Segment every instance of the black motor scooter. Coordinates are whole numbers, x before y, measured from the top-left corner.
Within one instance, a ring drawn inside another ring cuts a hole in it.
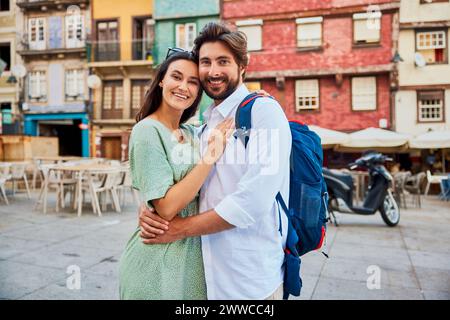
[[[323,173],[329,195],[329,211],[337,226],[336,218],[333,212],[333,209],[340,211],[338,199],[342,199],[351,211],[346,213],[352,213],[364,215],[372,215],[380,211],[383,221],[389,226],[395,226],[399,223],[400,217],[400,211],[392,192],[392,186],[393,178],[383,164],[387,161],[392,161],[392,159],[380,153],[372,152],[358,159],[353,163],[349,164],[349,168],[352,170],[359,168],[369,169],[369,186],[362,206],[354,206],[353,201],[354,188],[352,176],[349,174],[334,172],[323,167]]]

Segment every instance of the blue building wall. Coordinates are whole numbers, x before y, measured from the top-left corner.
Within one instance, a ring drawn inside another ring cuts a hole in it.
[[[38,136],[38,125],[39,121],[52,120],[65,120],[70,119],[77,120],[81,120],[81,123],[85,125],[89,125],[89,121],[87,113],[59,113],[55,114],[24,114],[24,135]],[[89,129],[81,129],[82,153],[82,157],[89,157]]]

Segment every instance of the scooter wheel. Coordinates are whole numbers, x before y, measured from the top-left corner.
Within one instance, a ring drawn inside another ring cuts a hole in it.
[[[381,214],[383,220],[387,225],[392,227],[397,225],[399,223],[400,219],[400,209],[391,192],[389,191],[386,195],[381,206],[380,206],[379,210]]]

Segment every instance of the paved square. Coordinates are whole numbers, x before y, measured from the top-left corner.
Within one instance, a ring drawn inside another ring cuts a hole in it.
[[[400,225],[394,228],[386,227],[378,213],[375,217],[339,214],[340,227],[329,225],[326,250],[331,258],[327,259],[320,252],[308,253],[302,260],[301,272],[303,280],[302,295],[297,299],[450,299],[450,202],[445,203],[432,196],[424,198],[422,209],[412,208],[402,210]],[[101,218],[93,215],[89,203],[85,204],[83,216],[79,218],[69,208],[56,213],[54,209],[54,197],[49,200],[49,212],[33,211],[34,202],[37,196],[35,192],[31,200],[21,193],[10,199],[11,205],[0,204],[0,299],[118,299],[118,262],[125,245],[137,225],[137,206],[130,204],[132,197],[127,197],[129,203],[124,206],[122,213],[113,212],[110,208]],[[73,265],[81,271],[80,289],[72,289],[71,272]]]

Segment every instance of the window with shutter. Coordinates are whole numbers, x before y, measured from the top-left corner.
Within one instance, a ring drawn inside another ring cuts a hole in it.
[[[84,15],[67,15],[66,18],[66,46],[69,48],[84,47]]]
[[[111,86],[105,86],[103,93],[103,109],[110,110],[112,105],[112,93],[113,87]]]
[[[29,94],[29,98],[33,101],[43,101],[45,100],[47,95],[47,91],[46,72],[44,71],[34,71],[29,73],[29,89],[28,87]]]
[[[149,89],[150,80],[132,80],[131,98],[132,102],[131,109],[132,110],[131,115],[133,118],[143,105],[146,91]]]
[[[182,48],[186,50],[192,50],[193,46],[194,46],[194,42],[196,35],[196,24],[194,23],[187,23],[185,24],[177,24],[176,27],[176,47]]]
[[[248,51],[255,51],[262,50],[262,30],[263,20],[243,20],[241,21],[237,21],[236,23],[238,30],[242,32],[246,35],[247,39],[247,47]]]
[[[310,18],[302,18],[296,20],[297,26],[297,47],[302,48],[314,47],[318,47],[322,45],[322,27],[323,17],[312,17]]]
[[[122,112],[123,106],[123,83],[120,79],[119,81],[114,80],[109,81],[105,81],[103,89],[103,99],[102,118],[107,119],[119,119],[123,116]]]
[[[424,91],[422,92],[418,92],[418,122],[440,122],[444,121],[444,91]]]
[[[28,29],[29,35],[28,34],[29,45],[30,50],[42,50],[46,48],[46,22],[45,18],[30,18],[28,22]]]
[[[416,33],[416,44],[417,50],[424,58],[427,64],[435,64],[446,63],[447,59],[447,35],[445,30],[435,30],[431,31],[420,31]]]
[[[310,80],[298,80],[295,82],[296,86],[296,111],[298,112],[304,110],[314,110],[319,109],[319,79],[312,79]]]
[[[352,80],[352,110],[357,111],[365,111],[376,110],[377,106],[377,96],[376,81],[376,77],[353,77]]]
[[[70,70],[66,70],[66,99],[68,100],[72,100],[77,99],[81,100],[85,97],[83,97],[84,93],[84,70],[82,69],[74,69]]]
[[[381,12],[372,14],[367,13],[353,14],[353,25],[354,31],[353,36],[353,40],[355,44],[364,44],[379,43],[381,34]]]

